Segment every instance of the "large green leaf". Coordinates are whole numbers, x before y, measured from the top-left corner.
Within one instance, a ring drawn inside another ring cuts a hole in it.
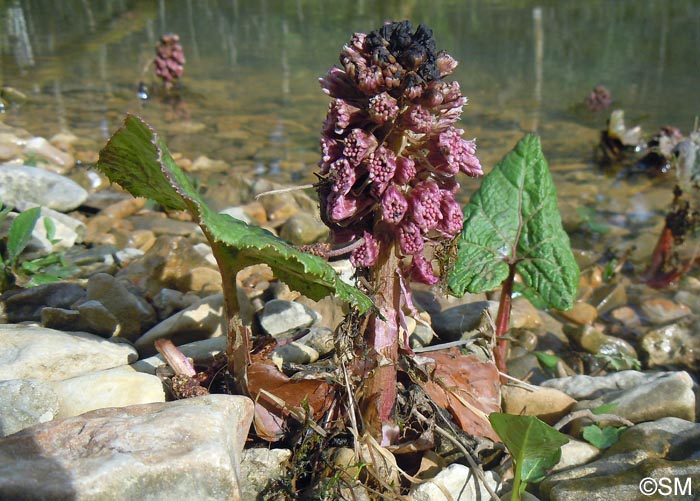
[[[343,282],[328,263],[322,259],[302,252],[265,230],[245,223],[229,216],[216,213],[207,206],[184,174],[175,163],[163,142],[154,129],[135,115],[127,115],[124,125],[112,137],[100,154],[97,168],[104,172],[111,181],[118,183],[133,195],[150,198],[169,209],[188,210],[193,214],[208,238],[220,263],[224,280],[234,280],[225,274],[225,270],[239,270],[251,264],[266,263],[272,268],[277,277],[291,287],[316,300],[330,294],[336,294],[342,299],[356,305],[363,313],[373,306],[371,300],[357,289]]]
[[[571,309],[577,292],[579,271],[571,250],[568,236],[563,229],[557,206],[556,190],[537,136],[527,134],[484,179],[481,186],[464,210],[465,222],[463,231],[458,241],[458,251],[455,266],[448,278],[448,284],[455,295],[462,296],[466,290],[472,293],[484,292],[499,287],[509,274],[510,266],[514,266],[526,285],[535,290],[549,306],[562,310]]]
[[[559,460],[561,456],[561,447],[569,441],[568,437],[535,417],[497,413],[489,414],[489,419],[494,429],[512,455],[516,470],[516,478],[524,483],[541,481],[545,476],[548,469],[554,466]]]

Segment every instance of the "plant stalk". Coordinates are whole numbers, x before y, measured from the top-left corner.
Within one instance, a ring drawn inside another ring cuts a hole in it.
[[[365,336],[369,344],[369,356],[370,364],[366,371],[367,377],[366,386],[360,406],[363,411],[363,420],[365,424],[374,435],[381,437],[381,446],[391,444],[393,427],[391,416],[397,395],[396,379],[397,375],[399,335],[398,322],[401,294],[400,280],[397,271],[399,260],[395,253],[395,247],[392,242],[382,244],[373,282],[378,286],[375,295],[375,303],[383,319],[374,313]]]
[[[509,274],[502,287],[496,322],[496,336],[497,344],[494,353],[496,365],[498,369],[501,373],[507,373],[506,362],[507,348],[507,344],[504,337],[509,328],[512,299],[512,294],[515,275],[515,264],[509,265]],[[505,382],[503,377],[501,382]]]

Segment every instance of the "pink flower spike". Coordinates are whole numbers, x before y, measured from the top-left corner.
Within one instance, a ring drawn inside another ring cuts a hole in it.
[[[477,177],[483,174],[479,161],[475,154],[476,152],[475,140],[467,141],[462,138],[463,130],[450,126],[438,135],[437,140],[433,140],[429,146],[431,151],[428,155],[428,159],[435,168],[443,172],[454,175],[461,171],[472,177]]]
[[[341,99],[336,99],[330,103],[327,115],[322,128],[323,134],[330,134],[334,133],[340,135],[344,133],[345,129],[349,127],[353,121],[356,121],[359,114],[360,110]]]
[[[409,197],[410,215],[423,233],[425,233],[437,227],[442,215],[440,208],[441,195],[437,184],[433,181],[423,181],[415,186],[411,191]]]
[[[382,213],[382,218],[387,222],[393,224],[399,223],[405,214],[408,208],[408,203],[406,199],[399,189],[392,182],[388,187],[384,193],[381,201]]]
[[[399,111],[397,101],[386,92],[381,93],[369,99],[369,113],[371,120],[378,124],[382,125],[387,122],[394,119],[397,115]]]
[[[347,99],[351,97],[357,97],[361,96],[356,87],[352,79],[348,76],[346,72],[339,68],[333,67],[327,74],[326,76],[319,79],[319,82],[324,92],[328,95],[335,98],[343,98]]]
[[[373,95],[377,94],[383,90],[385,86],[384,79],[381,69],[377,65],[373,65],[363,69],[359,69],[357,79],[357,85],[361,91],[368,95]]]
[[[439,278],[435,276],[431,263],[420,253],[414,254],[409,269],[409,276],[411,280],[429,285],[433,285],[439,282]]]
[[[334,180],[331,190],[341,195],[347,195],[356,181],[356,170],[348,161],[345,157],[341,157],[330,165],[328,172]]]
[[[366,164],[370,179],[374,184],[385,185],[393,178],[396,168],[396,157],[394,152],[382,146],[381,146],[370,154]]]
[[[345,139],[343,153],[352,165],[358,165],[372,152],[377,148],[377,140],[374,135],[361,129],[357,128],[351,131],[349,135]]]
[[[351,217],[356,214],[359,208],[358,200],[352,197],[333,193],[328,199],[328,206],[327,208],[328,218],[335,223],[339,223]]]
[[[417,173],[414,160],[406,157],[401,156],[397,158],[396,165],[396,169],[394,179],[397,183],[403,185],[407,184],[415,177]]]
[[[419,228],[415,223],[408,221],[404,221],[397,229],[397,237],[400,250],[403,255],[414,255],[421,252],[423,250],[424,244],[423,237]]]
[[[419,105],[415,105],[402,115],[402,121],[405,127],[413,132],[426,134],[430,133],[434,123],[434,119],[431,113],[426,109]]]
[[[368,232],[364,230],[364,242],[361,246],[357,248],[351,253],[350,260],[351,264],[357,268],[373,266],[377,261],[379,252],[379,245],[376,239]]]
[[[438,53],[436,62],[437,64],[437,68],[440,74],[440,77],[444,77],[452,73],[459,63],[453,58],[447,52],[443,50]]]
[[[463,213],[461,207],[458,202],[454,199],[454,195],[449,190],[441,190],[441,194],[440,209],[442,213],[442,218],[437,226],[437,230],[450,237],[456,236],[463,229]]]

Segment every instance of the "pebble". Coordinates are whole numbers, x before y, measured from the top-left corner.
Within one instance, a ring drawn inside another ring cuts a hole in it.
[[[309,244],[324,240],[328,236],[329,230],[315,213],[305,212],[298,212],[287,219],[287,220],[282,226],[279,233],[280,237],[296,245],[300,245]]]
[[[253,402],[246,397],[226,395],[208,395],[165,403],[158,403],[95,410],[88,413],[35,426],[0,440],[0,499],[16,499],[125,499],[239,499],[240,458],[253,416]]]
[[[181,236],[159,235],[152,247],[143,256],[132,261],[114,276],[118,279],[125,279],[144,291],[146,297],[153,297],[164,288],[180,290],[177,284],[179,279],[190,270],[197,267],[208,265],[208,261],[194,247],[190,240]],[[189,292],[187,289],[181,292]]]
[[[645,478],[659,479],[666,478],[679,478],[683,486],[686,478],[690,478],[691,486],[697,486],[700,479],[700,459],[694,457],[700,437],[700,425],[695,423],[675,418],[666,418],[655,421],[639,424],[624,431],[621,435],[619,441],[606,451],[601,458],[583,465],[556,472],[548,476],[540,485],[540,492],[548,499],[555,501],[587,501],[599,499],[632,500],[647,498],[640,495],[640,482]],[[689,496],[673,496],[668,499],[689,499]],[[653,496],[649,499],[658,499]]]
[[[46,253],[56,252],[71,248],[77,243],[82,243],[86,234],[86,227],[83,222],[67,215],[45,207],[41,207],[40,216],[31,235],[39,241],[42,248]],[[47,223],[47,218],[53,226],[54,233],[50,240],[46,227]]]
[[[553,473],[589,463],[593,460],[600,454],[600,450],[587,442],[569,438],[569,442],[565,444],[561,447],[561,458],[557,464],[552,469]]]
[[[575,376],[571,378],[562,378],[562,383],[558,384],[552,379],[541,384],[545,387],[554,387],[559,386],[566,394],[588,394],[578,398],[579,402],[571,410],[588,409],[594,409],[604,404],[614,404],[615,408],[611,412],[635,423],[660,419],[666,417],[675,417],[693,421],[695,417],[695,396],[693,390],[693,381],[689,374],[682,372],[674,372],[660,373],[644,381],[644,377],[629,377],[625,383],[631,380],[635,381],[635,385],[610,389],[610,383],[602,385],[607,389],[601,392],[591,388],[568,391],[566,380],[572,380],[576,378],[584,384],[594,378],[587,376]]]
[[[241,457],[240,477],[241,479],[241,500],[249,500],[258,499],[265,488],[269,487],[270,483],[282,479],[285,475],[289,467],[289,461],[293,452],[287,449],[250,448],[244,450]]]
[[[155,310],[158,317],[161,321],[168,318],[177,312],[183,310],[201,299],[194,294],[185,294],[178,290],[165,288],[160,291],[152,298],[151,303]]]
[[[194,363],[204,363],[211,360],[217,355],[226,351],[228,341],[226,336],[220,336],[178,346],[178,349],[188,358],[192,359]],[[147,358],[142,359],[130,365],[133,370],[150,374],[155,374],[157,368],[166,364],[162,355],[158,354]]]
[[[24,210],[37,205],[49,208],[61,212],[68,212],[80,206],[87,199],[87,192],[75,182],[63,176],[34,167],[26,166],[0,166],[0,199],[6,205],[20,210]]]
[[[203,155],[196,158],[192,163],[187,170],[193,172],[205,171],[210,172],[221,172],[225,171],[229,169],[229,165],[225,161],[221,160],[215,160],[211,159]]]
[[[639,344],[641,348],[647,355],[647,363],[650,368],[661,366],[681,366],[693,370],[700,370],[700,337],[695,330],[691,330],[688,326],[676,323],[670,325],[651,330],[642,337]]]
[[[284,364],[307,364],[315,362],[319,358],[319,354],[316,350],[297,341],[295,341],[276,347],[271,353],[270,358],[280,371],[282,370]]]
[[[193,292],[197,294],[206,295],[210,295],[218,292],[222,292],[222,277],[219,271],[208,266],[199,266],[189,270],[181,277],[176,280],[175,284],[179,290],[184,290]]]
[[[558,311],[556,313],[568,321],[580,325],[590,325],[597,319],[598,311],[595,307],[585,302],[577,301],[571,310],[565,311]]]
[[[275,299],[267,302],[259,316],[261,326],[267,334],[276,337],[281,337],[303,328],[309,327],[320,320],[319,315],[311,309],[306,306],[296,302]]]
[[[17,379],[31,379],[45,381],[58,381],[96,371],[136,362],[137,356],[136,350],[128,345],[107,340],[91,334],[78,332],[68,333],[35,326],[9,324],[0,326],[0,380]]]
[[[75,165],[75,161],[72,155],[60,150],[47,141],[44,137],[36,137],[27,141],[24,146],[22,152],[26,155],[32,155],[46,161],[54,167],[59,174],[63,174],[69,171]]]
[[[465,334],[470,333],[479,327],[481,320],[481,315],[484,310],[488,310],[495,319],[498,306],[498,302],[494,301],[478,301],[471,303],[460,305],[435,313],[431,314],[432,325],[433,329],[441,342],[447,342],[456,341],[462,338]]]
[[[224,335],[225,331],[225,322],[223,310],[224,299],[222,294],[215,294],[204,298],[154,326],[135,341],[135,345],[142,357],[154,355],[156,352],[154,344],[157,339],[169,339],[176,345],[186,344],[195,341]]]
[[[630,329],[639,328],[642,324],[641,319],[637,313],[634,309],[628,306],[623,306],[616,308],[610,312],[610,317],[619,322],[624,326]]]
[[[57,418],[63,418],[75,416],[96,409],[111,407],[125,407],[131,405],[165,401],[165,394],[161,380],[156,376],[134,371],[128,365],[99,371],[52,383],[51,387],[58,398],[59,404]]]
[[[87,301],[94,300],[99,302],[118,320],[111,335],[123,337],[132,341],[138,338],[140,334],[154,325],[157,321],[155,312],[148,302],[143,298],[132,293],[119,281],[112,276],[104,273],[99,273],[90,277],[87,286]],[[93,308],[93,313],[97,310]],[[109,321],[109,317],[104,317]]]
[[[314,326],[309,329],[309,333],[300,338],[297,342],[315,350],[320,356],[325,356],[332,352],[335,348],[333,330],[325,327]]]
[[[152,231],[156,236],[165,235],[173,235],[189,237],[190,239],[203,241],[204,237],[199,226],[195,223],[190,221],[181,221],[176,219],[160,217],[160,215],[136,215],[128,218],[128,220],[136,230],[145,230]]]
[[[39,322],[42,318],[42,310],[47,307],[64,308],[69,308],[75,303],[83,299],[86,294],[85,289],[77,283],[67,282],[58,282],[10,292],[0,296],[0,323],[17,323],[29,321]]]
[[[433,478],[415,487],[410,491],[409,496],[416,501],[468,501],[476,499],[490,499],[489,491],[480,482],[468,467],[457,463],[453,463],[441,471]],[[493,471],[485,471],[484,475],[489,486],[495,491],[499,489],[500,479]]]
[[[238,206],[232,207],[224,209],[219,212],[221,214],[225,214],[230,216],[233,218],[243,222],[247,224],[252,224],[253,220],[248,214],[243,207]]]
[[[539,388],[535,390],[518,385],[511,384],[501,385],[501,395],[503,412],[510,414],[536,416],[542,420],[549,424],[553,424],[567,414],[576,403],[576,401],[561,391],[551,388]]]
[[[610,284],[604,285],[595,290],[591,299],[591,303],[596,307],[599,315],[602,315],[614,309],[627,304],[628,300],[626,291],[628,286],[622,283],[614,283]]]
[[[57,396],[50,386],[40,381],[24,379],[13,379],[11,380],[0,381],[0,437],[10,435],[30,426],[50,421],[58,414],[59,406],[59,401]]]
[[[691,310],[688,306],[663,298],[655,297],[641,301],[640,306],[642,312],[646,318],[651,324],[660,325],[678,320],[691,314]]]

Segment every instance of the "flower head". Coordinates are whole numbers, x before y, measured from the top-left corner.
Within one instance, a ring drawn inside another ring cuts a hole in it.
[[[422,25],[415,29],[409,21],[386,24],[367,34],[357,32],[343,48],[339,58],[341,66],[330,70],[320,81],[324,91],[332,98],[322,130],[319,195],[323,220],[330,228],[333,242],[349,242],[364,234],[363,243],[353,251],[351,259],[358,267],[374,266],[383,247],[396,245],[400,254],[411,262],[404,270],[412,279],[431,284],[437,281],[429,261],[422,256],[423,247],[456,236],[463,227],[463,214],[455,196],[460,186],[456,176],[461,172],[474,177],[482,174],[474,140],[465,140],[461,129],[454,126],[467,102],[457,82],[443,80],[457,67],[457,62],[445,51],[438,52],[430,29]]]

